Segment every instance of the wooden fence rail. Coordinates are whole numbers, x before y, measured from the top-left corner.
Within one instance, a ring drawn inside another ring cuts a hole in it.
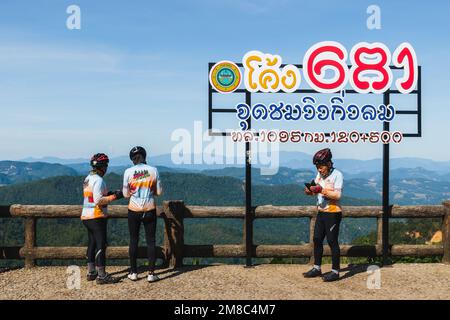
[[[246,257],[245,243],[229,245],[185,245],[184,240],[184,219],[195,218],[238,218],[243,219],[245,215],[245,207],[186,206],[183,201],[164,201],[163,206],[157,208],[157,216],[164,220],[164,242],[162,247],[157,246],[157,257],[163,259],[166,265],[173,267],[182,266],[184,257],[227,257],[242,258]],[[38,218],[79,218],[82,207],[78,205],[18,205],[0,206],[0,218],[21,218],[25,219],[24,230],[24,245],[20,247],[0,247],[0,259],[25,259],[25,267],[34,267],[36,259],[85,259],[86,247],[36,247],[36,223]],[[446,201],[441,205],[403,206],[391,206],[389,214],[390,218],[442,218],[442,226],[443,238],[442,245],[390,245],[390,256],[419,256],[442,255],[444,263],[450,264],[450,201]],[[310,243],[301,245],[252,245],[252,256],[256,258],[313,257],[312,232],[317,212],[315,206],[260,206],[253,208],[254,219],[271,218],[310,218]],[[377,218],[377,245],[341,245],[341,255],[353,257],[376,257],[382,254],[381,238],[382,232],[382,207],[374,206],[343,206],[343,216],[357,218]],[[128,247],[108,247],[107,257],[113,259],[128,259]],[[108,207],[110,218],[127,218],[127,206],[114,205]],[[144,247],[139,247],[139,257],[145,257],[146,252]],[[330,249],[325,245],[324,250],[324,255],[330,255]]]

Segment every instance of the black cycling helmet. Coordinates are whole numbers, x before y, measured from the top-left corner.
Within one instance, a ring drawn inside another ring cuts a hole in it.
[[[107,167],[109,163],[109,159],[107,155],[103,153],[98,153],[94,155],[93,155],[90,161],[90,165],[94,168],[96,168]]]
[[[332,157],[332,153],[330,149],[328,148],[327,148],[317,151],[313,158],[313,164],[316,165],[322,165],[326,164],[331,161]]]
[[[130,160],[133,160],[138,155],[142,155],[144,161],[146,158],[146,151],[143,147],[139,146],[136,146],[131,149],[129,154]]]

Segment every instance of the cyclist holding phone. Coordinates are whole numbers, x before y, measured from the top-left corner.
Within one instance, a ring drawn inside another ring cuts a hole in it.
[[[105,271],[106,263],[107,231],[107,205],[113,201],[123,198],[122,191],[118,191],[108,192],[103,177],[106,174],[109,162],[108,156],[102,153],[98,153],[91,157],[90,163],[92,170],[85,179],[83,185],[83,191],[84,199],[81,219],[88,232],[88,247],[87,251],[88,265],[87,281],[92,281],[96,280],[97,284],[109,284],[118,282],[119,280],[111,276]]]
[[[317,202],[318,212],[314,229],[313,241],[314,245],[314,267],[303,275],[307,278],[322,276],[321,266],[323,251],[323,243],[325,236],[331,249],[332,257],[332,271],[322,277],[326,282],[339,280],[340,258],[340,249],[338,240],[340,223],[342,219],[342,209],[340,202],[343,186],[343,177],[342,173],[333,167],[331,149],[327,148],[319,151],[313,156],[313,163],[316,167],[318,172],[316,178],[310,183],[306,183],[304,191],[307,195],[317,195]]]

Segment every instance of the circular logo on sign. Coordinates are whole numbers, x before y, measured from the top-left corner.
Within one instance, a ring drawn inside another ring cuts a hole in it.
[[[241,73],[238,67],[235,63],[228,61],[220,61],[213,66],[210,72],[209,79],[212,86],[215,90],[221,93],[230,93],[234,91],[238,88],[241,83]]]

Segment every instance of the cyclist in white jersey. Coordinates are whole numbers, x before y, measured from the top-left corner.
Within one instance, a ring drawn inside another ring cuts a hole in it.
[[[128,222],[130,237],[129,251],[130,261],[130,271],[128,278],[134,281],[138,279],[138,270],[137,265],[139,234],[141,222],[144,226],[147,246],[147,254],[149,265],[147,281],[152,282],[156,281],[160,278],[154,273],[156,259],[155,240],[156,226],[157,222],[156,215],[156,206],[154,196],[159,196],[163,193],[161,183],[157,169],[146,164],[146,152],[144,148],[138,146],[131,149],[130,154],[130,158],[135,166],[127,169],[124,174],[123,185],[123,191],[124,197],[129,198],[128,213]]]
[[[314,229],[313,241],[314,245],[314,267],[303,275],[308,278],[322,276],[321,268],[321,264],[323,252],[323,241],[326,236],[332,255],[332,271],[322,277],[326,282],[339,280],[340,258],[340,249],[338,240],[340,223],[342,219],[342,208],[340,203],[343,187],[343,177],[342,173],[333,167],[331,150],[327,148],[319,151],[314,155],[313,162],[316,167],[318,172],[316,178],[312,182],[307,184],[304,191],[308,195],[317,195],[317,206],[318,212]]]
[[[85,179],[83,185],[83,193],[84,199],[81,219],[88,232],[88,247],[87,251],[88,265],[87,281],[91,281],[96,280],[97,284],[106,284],[118,282],[118,279],[112,277],[105,271],[106,261],[107,233],[107,205],[111,202],[123,197],[122,191],[108,192],[103,177],[106,173],[109,161],[108,155],[101,153],[93,155],[90,162],[92,170]]]

